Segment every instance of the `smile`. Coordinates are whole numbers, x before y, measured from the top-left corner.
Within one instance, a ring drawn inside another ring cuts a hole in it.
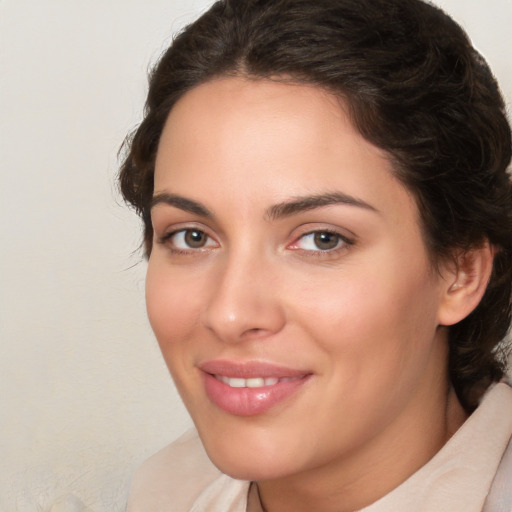
[[[263,414],[279,405],[284,406],[295,396],[299,394],[303,388],[313,375],[309,372],[302,370],[283,367],[269,363],[255,362],[238,362],[222,360],[206,362],[200,366],[203,379],[205,394],[214,406],[229,414],[239,416],[254,416]]]
[[[260,388],[268,386],[273,386],[279,383],[286,382],[290,382],[294,380],[297,380],[301,377],[286,377],[282,378],[270,377],[265,378],[263,377],[255,377],[244,379],[245,378],[229,377],[221,375],[214,375],[215,378],[225,384],[232,388]]]

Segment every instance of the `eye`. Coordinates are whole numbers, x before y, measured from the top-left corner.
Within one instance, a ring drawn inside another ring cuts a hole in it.
[[[330,231],[316,231],[314,232],[306,233],[297,240],[291,247],[293,249],[298,249],[306,251],[320,251],[325,252],[332,251],[351,244],[350,240],[338,233]]]
[[[180,229],[182,230],[172,232],[164,236],[161,243],[168,243],[174,248],[180,250],[201,249],[216,246],[216,242],[203,231],[198,229]]]

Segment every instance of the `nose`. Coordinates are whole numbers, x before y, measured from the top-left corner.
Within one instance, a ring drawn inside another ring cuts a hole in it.
[[[207,301],[202,312],[202,323],[208,329],[214,332],[217,338],[228,343],[235,343],[248,339],[270,336],[280,331],[285,323],[285,314],[277,288],[277,281],[270,265],[261,258],[246,256],[237,257],[232,256],[226,258],[221,268],[217,268],[212,292]]]

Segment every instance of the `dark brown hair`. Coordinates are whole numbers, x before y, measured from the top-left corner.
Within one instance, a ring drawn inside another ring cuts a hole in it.
[[[463,405],[469,412],[475,408],[483,391],[504,375],[506,337],[511,318],[512,257],[512,183],[507,171],[511,156],[511,134],[498,86],[484,60],[475,50],[463,30],[441,10],[420,0],[221,0],[178,35],[152,72],[144,119],[134,134],[125,141],[125,159],[120,171],[120,184],[123,195],[144,220],[146,254],[150,254],[153,235],[150,216],[155,158],[162,129],[172,107],[188,90],[215,77],[234,75],[256,78],[279,79],[312,84],[336,94],[348,102],[354,124],[367,140],[387,151],[393,161],[396,175],[415,196],[420,211],[425,241],[434,261],[452,254],[455,248],[466,250],[488,241],[497,249],[492,276],[483,299],[474,312],[449,330],[449,364],[450,378]]]

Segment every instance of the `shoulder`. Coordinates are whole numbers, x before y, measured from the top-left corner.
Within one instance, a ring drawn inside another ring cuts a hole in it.
[[[204,449],[196,431],[192,429],[145,461],[137,471],[130,492],[127,508],[127,512],[174,512],[178,510],[188,510],[203,490],[221,475],[220,471],[211,463]]]
[[[511,430],[511,436],[500,462],[486,500],[483,512],[495,512],[508,510],[512,510],[512,427]],[[509,402],[508,411],[512,410],[512,388],[506,388],[502,386],[504,393],[508,393],[509,397]]]

